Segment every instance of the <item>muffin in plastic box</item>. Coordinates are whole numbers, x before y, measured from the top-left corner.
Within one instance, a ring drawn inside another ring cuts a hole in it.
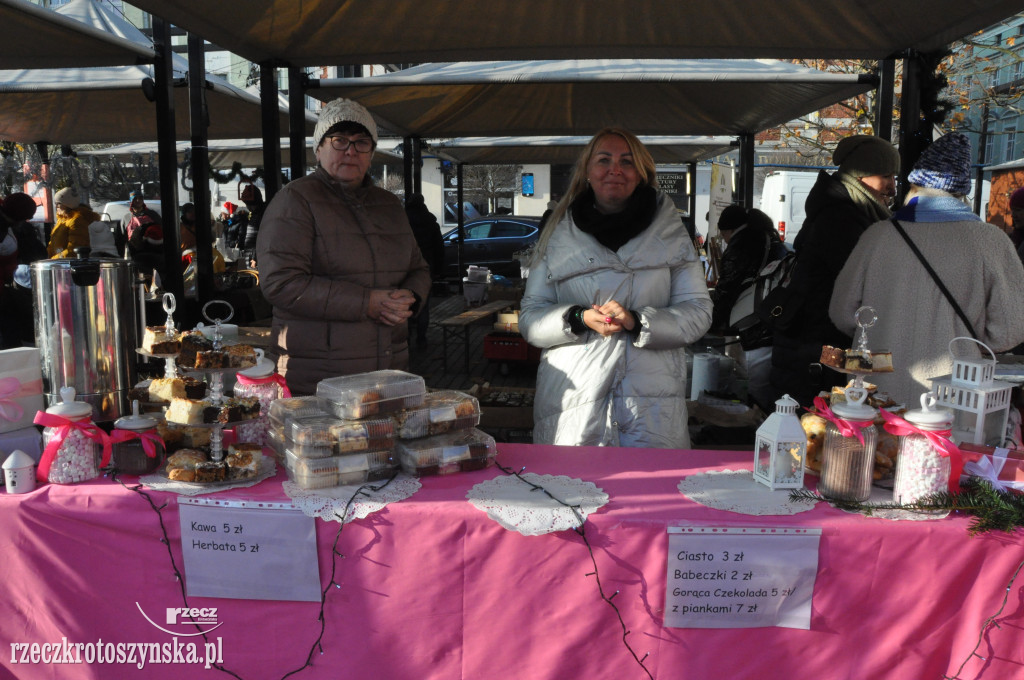
[[[423,377],[402,371],[392,370],[382,370],[326,379],[317,384],[317,396],[325,400],[327,409],[339,417],[347,419],[359,419],[393,413],[402,409],[422,405],[426,389]]]
[[[391,475],[395,467],[392,451],[388,450],[353,454],[336,455],[327,458],[311,459],[297,456],[290,449],[286,451],[285,466],[289,479],[299,487],[308,490],[354,485],[385,479]]]
[[[316,415],[326,413],[327,409],[326,405],[319,397],[308,396],[277,399],[271,402],[268,414],[270,422],[270,430],[275,431],[283,438],[285,434],[285,420],[289,417],[300,417]]]
[[[278,463],[284,464],[285,458],[286,441],[282,435],[273,429],[267,432],[267,445],[274,451],[274,457]]]
[[[327,413],[323,414],[298,417],[286,417],[285,422],[285,434],[286,448],[299,457],[306,458],[324,458],[335,454],[336,441],[333,430],[346,422]]]
[[[399,441],[396,447],[400,464],[404,472],[418,476],[440,475],[463,471],[469,471],[483,469],[492,465],[497,454],[495,440],[489,435],[477,429],[454,432],[408,441]]]
[[[421,406],[403,410],[391,416],[395,423],[398,437],[402,439],[412,439],[454,431],[473,428],[480,423],[480,408],[477,399],[462,392],[451,390],[442,390],[427,393]]]

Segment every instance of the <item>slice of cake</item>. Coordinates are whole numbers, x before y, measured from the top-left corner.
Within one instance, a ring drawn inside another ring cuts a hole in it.
[[[185,398],[192,399],[203,399],[206,395],[207,389],[207,385],[205,381],[193,377],[187,376],[181,378],[183,385],[185,394]]]
[[[201,333],[196,331],[191,331],[183,334],[180,339],[180,348],[178,358],[179,365],[190,368],[196,367],[196,353],[203,351],[213,351],[213,343]]]
[[[826,345],[822,349],[821,355],[819,361],[822,364],[836,368],[844,368],[846,355],[845,350]]]
[[[229,358],[224,351],[211,350],[197,351],[194,366],[197,369],[217,369],[230,367]]]
[[[195,425],[203,423],[204,409],[205,405],[204,401],[180,398],[173,398],[171,402],[166,414],[166,420],[170,422],[189,425]]]
[[[243,479],[257,477],[259,470],[259,464],[262,457],[262,446],[252,443],[237,443],[230,445],[225,460],[229,479]]]
[[[242,369],[249,368],[255,366],[258,358],[253,347],[246,344],[227,345],[224,349],[230,367]]]
[[[195,482],[206,483],[221,481],[225,480],[227,476],[227,468],[223,461],[206,461],[196,466],[195,473]]]
[[[169,479],[177,481],[192,482],[197,481],[196,476],[196,471],[199,465],[207,462],[206,456],[203,452],[193,449],[181,449],[167,458],[166,467],[166,472]]]
[[[166,326],[147,326],[144,332],[142,346],[143,351],[156,355],[173,355],[178,353],[180,349],[180,335],[176,333],[166,334]]]
[[[149,401],[161,403],[168,403],[175,398],[186,398],[184,383],[181,378],[156,378],[151,381],[148,389]]]
[[[878,352],[870,352],[870,361],[873,372],[893,372],[892,353],[888,351],[880,351]]]

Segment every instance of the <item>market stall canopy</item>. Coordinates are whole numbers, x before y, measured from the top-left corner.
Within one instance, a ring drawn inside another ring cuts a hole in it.
[[[504,137],[472,137],[425,140],[427,151],[447,160],[470,164],[571,164],[575,162],[585,146],[590,140],[590,136],[556,137],[525,136],[521,137],[508,136]],[[641,136],[641,140],[659,164],[680,164],[699,161],[726,153],[732,149],[734,140],[729,137],[662,136]]]
[[[263,167],[263,140],[258,138],[238,139],[212,140],[208,142],[208,155],[210,166],[218,170],[230,169],[236,163],[240,163],[243,168]],[[157,142],[140,142],[113,146],[99,149],[77,151],[79,156],[103,158],[112,157],[127,163],[135,158],[156,155],[158,151]],[[393,166],[403,164],[402,155],[378,146],[374,154],[373,163]],[[315,167],[316,161],[312,146],[312,138],[306,138],[306,159],[307,167]],[[179,163],[184,160],[184,155],[191,147],[191,142],[179,141],[176,146]],[[289,160],[290,144],[286,137],[280,140],[282,156],[282,163],[286,164]]]
[[[828,73],[785,62],[766,60],[563,60],[520,62],[466,62],[424,65],[369,78],[346,78],[314,80],[308,94],[326,102],[340,96],[356,100],[372,112],[378,123],[395,134],[427,137],[498,136],[510,134],[588,136],[609,124],[621,125],[638,135],[735,135],[760,131],[872,89],[872,79],[862,74]]]
[[[0,0],[0,22],[4,27],[4,37],[0,44],[0,69],[86,67],[111,66],[153,62],[155,54],[152,46],[138,43],[100,28],[44,8],[25,0]]]
[[[774,0],[769,3],[753,3],[748,0],[691,0],[676,2],[637,0],[628,4],[573,0],[452,0],[441,3],[412,0],[371,1],[303,0],[135,0],[131,3],[252,61],[281,60],[299,66],[506,59],[633,58],[887,58],[909,48],[931,52],[1020,11],[1020,0],[920,0],[915,2],[886,0]]]
[[[156,105],[144,94],[143,81],[153,77],[152,65],[127,65],[110,67],[0,70],[0,138],[26,143],[41,141],[57,144],[115,143],[157,140]],[[212,75],[207,77],[205,92],[209,117],[208,136],[212,139],[260,135],[262,131],[261,103],[259,98]],[[90,0],[73,0],[55,11],[60,14],[108,31],[113,35],[145,46],[147,39],[139,30],[107,6]],[[188,62],[175,53],[172,57],[174,77],[174,98],[177,140],[191,137],[189,115]],[[288,130],[288,113],[280,110],[281,129]],[[315,116],[307,113],[307,134],[313,131]]]

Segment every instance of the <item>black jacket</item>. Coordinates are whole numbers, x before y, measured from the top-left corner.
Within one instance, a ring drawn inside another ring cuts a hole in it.
[[[770,381],[776,397],[786,393],[807,407],[819,390],[847,382],[846,376],[817,364],[824,344],[849,348],[851,339],[836,328],[829,318],[828,311],[833,288],[837,277],[860,237],[875,219],[852,200],[845,186],[835,176],[821,171],[808,196],[805,208],[806,218],[794,244],[797,260],[790,286],[802,296],[801,311],[792,327],[775,333]]]
[[[714,332],[724,333],[729,325],[729,317],[733,306],[743,288],[743,282],[756,275],[764,264],[784,257],[784,247],[776,234],[772,233],[766,238],[764,233],[748,226],[735,234],[731,239],[721,258],[718,277],[713,296],[714,307],[712,328]],[[768,258],[764,256],[767,248]]]

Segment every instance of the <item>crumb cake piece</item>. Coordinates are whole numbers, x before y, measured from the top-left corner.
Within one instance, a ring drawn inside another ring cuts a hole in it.
[[[845,350],[826,345],[823,346],[819,362],[825,365],[837,368],[844,368],[846,356]]]
[[[163,403],[168,403],[175,398],[186,398],[184,383],[181,378],[155,378],[150,383],[148,391],[149,401]]]
[[[227,468],[223,461],[205,461],[196,467],[195,482],[206,483],[221,481],[225,480],[227,476]]]
[[[143,351],[156,355],[173,355],[178,353],[180,349],[180,336],[178,333],[166,334],[166,326],[147,326],[144,331],[142,346]]]
[[[201,333],[197,331],[192,331],[182,334],[180,340],[180,348],[178,356],[178,361],[179,365],[191,368],[195,367],[197,358],[198,351],[213,351],[213,343]]]
[[[203,411],[205,406],[204,401],[181,398],[173,398],[171,402],[166,414],[166,419],[169,422],[191,425],[203,424]]]
[[[194,366],[197,369],[213,369],[226,368],[230,367],[228,355],[224,351],[212,350],[197,351]]]
[[[225,461],[227,468],[227,474],[230,479],[243,479],[257,477],[259,470],[259,464],[262,457],[262,446],[252,443],[236,443],[229,446]]]
[[[245,344],[228,345],[223,349],[227,359],[229,367],[243,369],[255,366],[257,362],[257,356],[255,350],[252,346]]]

